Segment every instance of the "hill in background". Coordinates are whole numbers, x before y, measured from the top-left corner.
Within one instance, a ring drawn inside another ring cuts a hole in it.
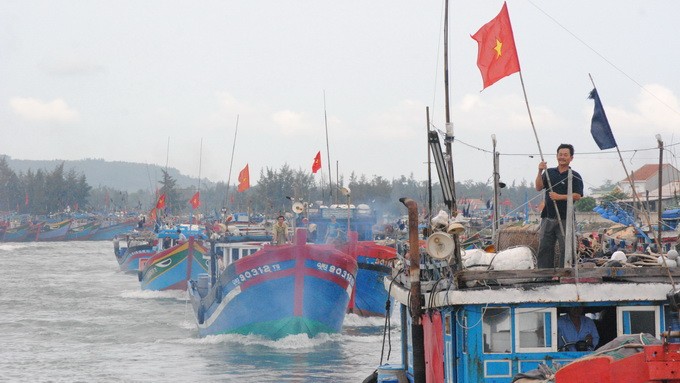
[[[94,188],[103,187],[109,187],[120,191],[135,192],[141,190],[154,191],[156,187],[160,188],[159,182],[162,178],[163,167],[157,165],[114,161],[110,162],[102,159],[67,160],[19,160],[6,156],[9,167],[16,173],[27,173],[29,169],[34,172],[40,169],[49,172],[53,171],[58,164],[64,163],[64,168],[66,172],[72,169],[79,174],[84,174],[89,185]],[[197,187],[199,179],[183,175],[176,168],[168,168],[169,175],[175,179],[179,188]],[[203,179],[202,184],[213,184]]]

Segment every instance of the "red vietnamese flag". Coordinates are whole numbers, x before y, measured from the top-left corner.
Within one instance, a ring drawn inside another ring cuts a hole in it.
[[[165,208],[166,204],[166,194],[164,193],[160,195],[157,201],[156,208],[157,209],[161,209]]]
[[[312,169],[312,173],[314,173],[314,174],[319,170],[321,169],[321,159],[320,150],[316,155],[313,162]]]
[[[520,71],[520,67],[511,24],[506,3],[504,3],[500,13],[493,19],[482,27],[471,37],[478,42],[478,55],[477,64],[483,78],[484,88],[488,87],[504,77]]]
[[[29,204],[29,197],[27,192],[25,192],[25,206],[28,206]]]
[[[190,200],[189,202],[191,205],[193,209],[197,209],[200,205],[200,193],[201,192],[197,191]]]
[[[238,192],[242,192],[250,188],[249,179],[249,168],[247,163],[245,167],[239,174],[238,179],[239,183],[238,188]]]
[[[149,215],[150,221],[156,221],[157,217],[156,208],[152,208],[150,211]]]

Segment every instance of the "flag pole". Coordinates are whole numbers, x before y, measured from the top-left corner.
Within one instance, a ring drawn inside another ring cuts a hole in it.
[[[621,164],[623,168],[626,175],[627,180],[630,185],[633,198],[634,202],[638,203],[643,213],[643,217],[646,219],[648,227],[651,229],[651,217],[648,208],[649,207],[645,208],[640,199],[637,192],[636,193],[635,185],[630,175],[627,170],[625,163],[617,143],[615,147]],[[593,89],[597,91],[592,75],[589,73],[588,75],[593,86]],[[657,243],[657,245],[660,249],[660,243]]]
[[[545,162],[540,142],[534,122],[530,108],[521,69],[518,71],[519,75],[524,97],[530,121],[539,152],[541,162]],[[565,232],[565,228],[563,226],[561,217],[555,200],[552,200],[553,204],[557,217],[558,222],[562,236],[565,237],[566,242]],[[548,190],[551,191],[552,189],[552,183],[547,173],[547,168],[545,169],[548,186]],[[557,252],[554,257],[554,266],[557,266],[559,258]],[[559,250],[564,251],[564,248]],[[575,267],[577,265],[572,265]],[[566,260],[566,253],[565,258]]]

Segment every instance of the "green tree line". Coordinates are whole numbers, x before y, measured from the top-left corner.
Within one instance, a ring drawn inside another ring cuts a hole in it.
[[[397,201],[402,197],[409,197],[417,202],[422,211],[426,210],[429,197],[427,181],[418,181],[411,175],[390,179],[377,175],[370,177],[352,172],[346,180],[343,175],[331,183],[305,170],[293,169],[285,163],[278,169],[268,167],[261,170],[257,182],[244,192],[236,192],[236,185],[227,186],[224,182],[200,187],[200,206],[197,211],[207,216],[214,216],[223,211],[261,213],[270,217],[290,211],[293,201],[303,201],[313,206],[351,203],[355,205],[366,204],[387,215],[396,216],[405,214],[405,208]],[[130,193],[103,186],[92,188],[87,182],[85,176],[72,170],[65,171],[63,162],[51,171],[40,169],[17,174],[11,170],[3,156],[0,160],[0,211],[14,211],[33,214],[48,214],[63,211],[67,208],[101,212],[124,211],[147,212],[155,206],[159,195],[166,194],[166,214],[185,215],[193,211],[188,201],[199,189],[199,185],[188,188],[178,188],[176,180],[165,171],[155,190],[140,190]],[[535,207],[542,199],[532,185],[523,180],[518,186],[515,182],[500,191],[499,203],[505,203],[504,210],[524,212],[523,204],[527,201]],[[456,183],[456,194],[459,210],[464,210],[470,198],[480,199],[484,203],[492,200],[493,192],[490,184],[469,180]],[[433,213],[445,208],[439,183],[434,181],[432,187]],[[591,210],[595,202],[582,199],[585,210]],[[347,197],[340,192],[340,187],[350,188],[351,193]]]

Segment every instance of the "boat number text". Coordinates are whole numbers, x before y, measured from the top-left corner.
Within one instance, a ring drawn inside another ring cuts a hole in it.
[[[354,282],[354,277],[352,274],[341,268],[321,262],[317,262],[317,269],[334,274],[346,280],[353,286]]]
[[[235,278],[231,282],[236,286],[237,286],[246,281],[257,276],[268,273],[279,271],[281,270],[281,266],[278,264],[274,264],[268,265],[261,266],[247,270],[241,273]]]

